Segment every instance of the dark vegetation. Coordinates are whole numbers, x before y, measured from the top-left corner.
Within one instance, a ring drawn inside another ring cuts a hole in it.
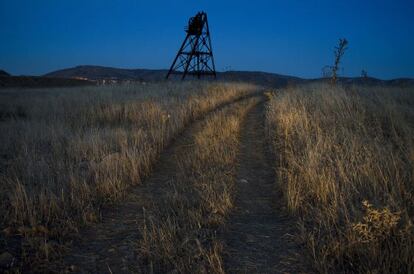
[[[77,79],[61,78],[38,77],[36,76],[8,76],[0,76],[0,88],[13,88],[17,87],[26,88],[54,87],[80,86],[94,85],[96,83],[86,80]]]

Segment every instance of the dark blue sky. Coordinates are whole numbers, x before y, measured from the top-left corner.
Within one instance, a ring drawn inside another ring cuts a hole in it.
[[[233,70],[258,70],[307,77],[320,77],[322,66],[333,63],[333,49],[339,38],[345,37],[351,42],[343,60],[344,74],[348,76],[360,75],[361,69],[366,69],[369,75],[386,79],[397,77],[414,77],[414,0],[390,1],[374,0],[330,1],[198,0],[95,1],[85,0],[0,0],[0,67],[14,74],[43,74],[53,70],[84,64],[88,64],[130,68],[168,68],[185,35],[184,28],[189,17],[201,9],[208,13],[217,70],[223,70],[229,67]]]

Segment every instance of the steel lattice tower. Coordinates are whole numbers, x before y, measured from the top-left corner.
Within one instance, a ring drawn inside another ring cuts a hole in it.
[[[185,29],[187,34],[172,64],[166,77],[167,79],[172,74],[182,74],[182,80],[188,75],[198,76],[196,78],[206,75],[212,76],[216,79],[216,74],[209,29],[207,15],[205,12],[198,12],[195,16],[190,18],[188,25]]]

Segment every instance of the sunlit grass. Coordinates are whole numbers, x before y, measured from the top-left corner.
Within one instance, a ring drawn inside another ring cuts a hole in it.
[[[241,125],[245,115],[258,100],[254,98],[241,102],[214,113],[202,122],[198,130],[192,137],[191,146],[183,148],[176,156],[176,160],[179,164],[176,177],[166,191],[171,194],[165,197],[163,202],[158,202],[150,210],[149,217],[142,230],[143,238],[138,245],[143,258],[151,267],[151,271],[159,272],[174,271],[178,273],[225,273],[223,266],[223,244],[216,234],[217,228],[222,227],[232,208],[234,200],[237,162]]]
[[[370,273],[407,273],[414,272],[414,231],[412,223],[414,212],[413,194],[414,188],[414,90],[394,88],[343,88],[320,84],[297,87],[270,94],[267,110],[267,128],[268,136],[278,160],[275,166],[278,172],[278,185],[283,189],[288,209],[301,218],[302,236],[309,248],[308,254],[317,270],[324,273],[343,271]]]
[[[94,87],[36,90],[4,90],[0,92],[1,99],[0,108],[0,200],[1,230],[6,231],[8,236],[22,235],[27,250],[16,256],[25,254],[33,249],[42,260],[50,260],[56,252],[46,251],[44,247],[54,241],[62,242],[67,235],[77,232],[80,227],[91,222],[99,221],[101,207],[111,203],[121,201],[128,187],[139,184],[150,172],[161,151],[193,120],[216,107],[256,91],[254,86],[246,84],[238,84],[185,82],[185,83],[140,84],[106,87]]]

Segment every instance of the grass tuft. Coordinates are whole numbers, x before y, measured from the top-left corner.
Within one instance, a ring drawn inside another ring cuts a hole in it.
[[[88,87],[29,90],[0,90],[0,214],[1,230],[7,232],[0,236],[0,250],[9,250],[21,261],[50,260],[55,249],[50,247],[57,243],[63,243],[82,226],[99,220],[101,208],[109,204],[121,201],[130,186],[137,185],[149,174],[161,151],[192,121],[219,106],[255,92],[257,87],[247,84],[239,84],[187,82],[183,83],[167,83],[137,84],[103,87]],[[7,238],[19,239],[20,244],[6,247]],[[44,228],[41,233],[37,233],[40,227]]]
[[[414,92],[408,89],[379,87],[373,88],[355,87],[349,88],[335,87],[319,84],[289,88],[271,95],[268,102],[266,115],[267,135],[277,160],[275,166],[278,171],[278,186],[283,190],[286,204],[290,211],[301,218],[301,237],[309,247],[309,257],[318,272],[329,273],[341,271],[363,273],[414,273],[414,231],[412,223],[414,212],[413,194],[414,188]]]

